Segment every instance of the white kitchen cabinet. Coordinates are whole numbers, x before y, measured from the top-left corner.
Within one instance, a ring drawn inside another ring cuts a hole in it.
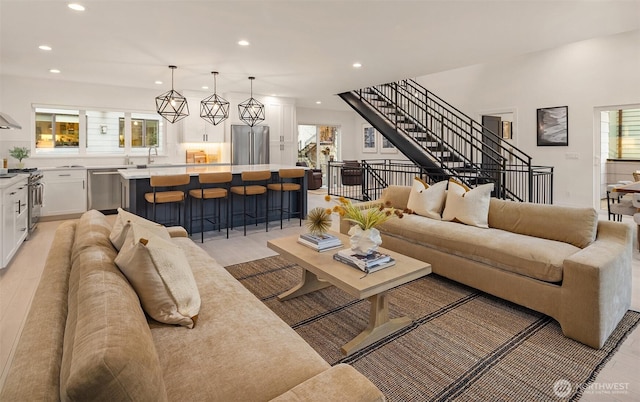
[[[28,193],[27,176],[23,176],[25,177],[12,185],[2,190],[2,239],[1,243],[2,253],[2,268],[6,267],[26,237],[28,232],[28,208],[27,199]]]
[[[69,169],[67,170],[60,170],[44,171],[42,180],[43,190],[43,197],[42,216],[48,216],[74,214],[82,213],[87,210],[87,173],[86,169]]]
[[[215,126],[200,117],[200,103],[201,99],[195,98],[186,98],[190,109],[190,115],[178,122],[182,142],[211,143],[215,143],[224,142],[224,122],[221,123]]]
[[[270,163],[289,164],[293,165],[297,159],[297,133],[295,119],[295,105],[289,104],[276,104],[272,103],[267,105],[267,116],[270,128]]]

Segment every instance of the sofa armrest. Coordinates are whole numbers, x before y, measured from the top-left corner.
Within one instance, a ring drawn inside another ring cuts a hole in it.
[[[560,305],[560,321],[565,335],[595,348],[601,348],[630,306],[631,296],[633,231],[631,225],[615,222],[599,221],[596,240],[588,246],[568,258],[564,262],[562,293],[562,301]]]
[[[379,208],[383,204],[381,200],[374,200],[358,203],[352,205],[360,209]],[[349,229],[355,224],[347,220],[340,216],[340,233],[347,234]]]
[[[167,227],[167,230],[171,238],[180,237],[188,237],[188,232],[183,227],[179,226],[170,226],[172,227]]]
[[[277,397],[270,401],[275,402],[341,401],[343,402],[358,401],[385,401],[385,397],[376,386],[354,368],[346,364],[339,364],[318,374]]]

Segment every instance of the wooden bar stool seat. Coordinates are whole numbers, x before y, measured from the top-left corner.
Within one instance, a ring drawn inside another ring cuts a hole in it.
[[[147,202],[147,206],[152,203],[153,209],[153,220],[157,222],[156,211],[156,206],[159,204],[166,204],[173,203],[177,204],[178,208],[177,224],[180,225],[181,221],[180,217],[181,213],[181,206],[185,200],[185,193],[184,189],[176,189],[176,187],[185,186],[190,183],[190,176],[187,174],[180,174],[176,175],[155,175],[150,177],[150,185],[153,191],[150,193],[145,193],[144,197]],[[160,191],[164,188],[167,190]]]
[[[193,223],[193,200],[199,200],[200,204],[200,222],[201,242],[203,242],[204,236],[204,221],[207,220],[213,224],[217,223],[219,232],[222,224],[220,200],[227,199],[229,191],[228,188],[232,180],[232,172],[216,172],[214,173],[200,173],[199,178],[200,189],[193,189],[189,191],[190,201],[190,227]],[[212,218],[205,218],[205,213],[204,208],[206,200],[216,200],[217,208],[217,213]],[[229,238],[228,202],[225,202],[226,237]],[[206,187],[210,185],[223,185],[223,187]]]
[[[259,218],[259,207],[258,196],[262,195],[266,195],[268,191],[267,186],[267,182],[271,177],[271,172],[267,170],[263,171],[246,171],[241,173],[241,178],[244,185],[238,186],[234,186],[230,188],[230,192],[236,196],[243,196],[243,218],[244,234],[246,237],[246,220],[247,216],[254,218],[255,224],[257,226]],[[252,216],[247,213],[247,198],[255,196],[255,215]],[[266,230],[268,233],[268,197],[265,197],[266,201],[265,214],[265,224]],[[235,202],[231,201],[231,220],[233,226],[233,210]]]
[[[283,228],[283,217],[285,209],[284,204],[284,194],[287,193],[288,197],[288,208],[286,209],[289,220],[291,216],[297,214],[292,212],[291,207],[291,194],[295,192],[301,193],[302,189],[302,179],[305,174],[305,169],[279,169],[279,183],[269,183],[267,186],[269,190],[280,193],[280,227]],[[302,196],[300,195],[299,199],[300,203],[298,213],[301,227],[303,213],[301,204]],[[297,178],[298,182],[286,181],[287,180],[296,180]]]

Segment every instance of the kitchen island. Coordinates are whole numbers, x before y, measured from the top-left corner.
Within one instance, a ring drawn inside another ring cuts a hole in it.
[[[209,164],[188,164],[186,165],[167,165],[136,167],[118,170],[121,176],[122,207],[132,213],[152,219],[152,209],[145,200],[144,194],[153,191],[150,185],[150,177],[157,175],[189,174],[191,178],[190,183],[184,187],[184,191],[200,188],[198,177],[199,173],[226,172],[231,172],[233,176],[231,186],[242,186],[241,173],[245,171],[257,171],[268,170],[272,172],[271,182],[278,182],[278,170],[290,168],[308,169],[304,167],[275,164],[249,165]],[[192,216],[189,206],[191,200],[187,199],[184,210],[184,217],[182,223],[189,231],[200,232],[199,208],[194,207]],[[302,179],[303,190],[300,201],[295,194],[291,198],[291,207],[292,213],[296,213],[301,209],[303,218],[307,214],[307,178],[305,174]],[[234,198],[230,195],[229,200],[234,202],[234,210],[233,227],[242,227],[242,217],[243,201],[240,197]],[[280,195],[269,198],[269,222],[279,221]],[[157,205],[159,220],[165,215],[162,204]],[[213,225],[205,220],[204,231],[213,230]],[[264,222],[265,211],[262,209],[257,212],[263,218],[258,222]],[[253,211],[254,207],[253,200],[247,206],[247,211]],[[205,210],[205,216],[210,215],[212,206],[208,205],[209,213]],[[194,221],[192,229],[188,223],[193,216]],[[289,202],[285,196],[285,210]],[[227,224],[223,219],[222,229]]]

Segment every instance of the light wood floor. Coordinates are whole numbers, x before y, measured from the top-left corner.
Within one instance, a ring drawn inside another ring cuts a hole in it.
[[[41,222],[36,232],[20,249],[8,267],[0,272],[0,389],[4,383],[15,346],[41,275],[44,262],[56,229],[61,221]],[[224,266],[274,255],[276,254],[265,246],[267,239],[304,232],[304,223],[300,229],[297,219],[291,219],[281,231],[278,223],[272,222],[268,234],[264,230],[264,225],[250,228],[247,237],[243,236],[241,230],[233,230],[228,240],[223,233],[208,233],[202,245],[199,234],[192,239]],[[587,401],[640,401],[640,378],[638,374],[640,367],[640,330],[636,330],[628,338],[617,353],[607,364],[596,379],[596,384],[602,388],[618,384],[627,388],[623,393],[614,395],[588,390],[582,400]],[[634,246],[633,267],[633,288],[632,309],[640,311],[640,255]],[[309,194],[309,209],[318,206],[327,207],[321,194]],[[601,213],[601,219],[606,219],[606,213]],[[332,227],[337,230],[337,218]]]

